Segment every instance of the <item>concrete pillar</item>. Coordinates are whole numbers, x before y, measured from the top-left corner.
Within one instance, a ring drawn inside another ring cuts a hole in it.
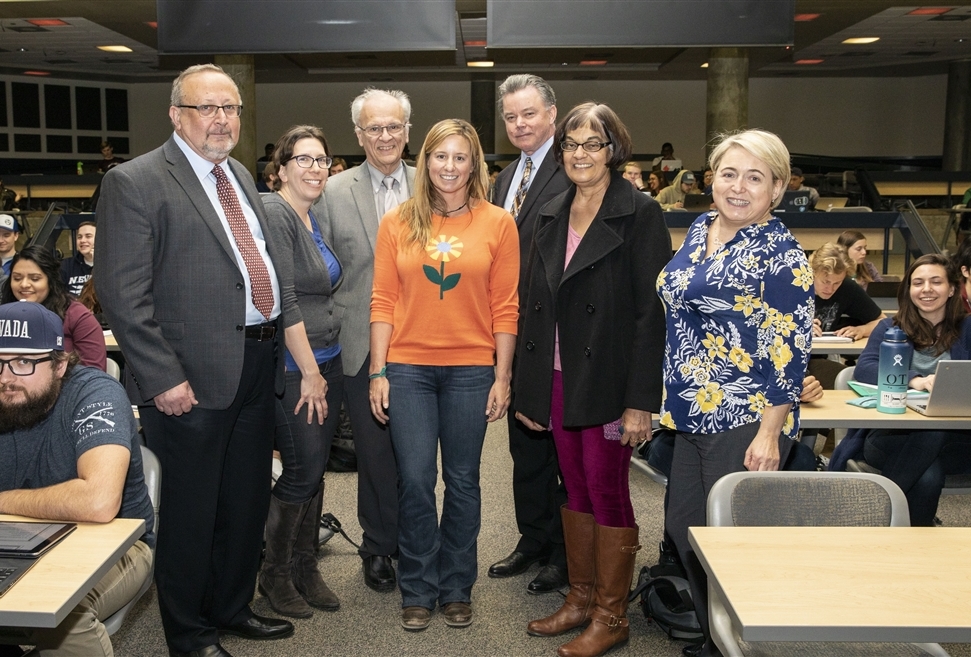
[[[949,62],[946,102],[942,167],[942,171],[971,171],[971,60],[962,60]]]
[[[747,126],[748,118],[748,85],[749,63],[747,48],[711,48],[708,63],[706,127],[706,161],[711,149],[711,140],[717,134],[737,130]]]
[[[239,140],[231,155],[238,160],[248,169],[255,180],[256,174],[256,161],[258,156],[263,156],[262,148],[257,156],[256,131],[256,112],[254,58],[252,55],[216,55],[213,62],[222,68],[231,76],[238,86],[243,106]]]
[[[471,89],[471,103],[470,122],[475,128],[478,133],[484,153],[488,154],[496,152],[495,133],[496,99],[496,82],[492,76],[474,76],[470,83]]]

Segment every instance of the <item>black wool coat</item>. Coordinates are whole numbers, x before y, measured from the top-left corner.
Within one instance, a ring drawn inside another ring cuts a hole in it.
[[[671,239],[658,203],[636,189],[617,172],[613,173],[599,212],[582,239],[568,267],[564,270],[570,210],[577,189],[573,186],[546,204],[540,213],[531,249],[525,301],[521,301],[520,330],[517,346],[517,364],[514,378],[515,410],[545,426],[549,425],[554,352],[555,330],[558,325],[564,392],[564,426],[573,427],[599,425],[618,420],[626,408],[656,412],[660,407],[663,386],[662,365],[665,336],[664,308],[656,292],[656,278],[671,256]]]

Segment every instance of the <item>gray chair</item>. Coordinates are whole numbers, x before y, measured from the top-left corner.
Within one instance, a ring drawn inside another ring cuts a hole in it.
[[[145,481],[155,514],[155,529],[157,532],[158,526],[161,469],[160,463],[155,454],[145,446],[140,446]],[[132,600],[120,609],[103,621],[108,634],[113,635],[120,629],[128,613],[152,585],[154,573],[154,558],[152,569],[142,586]]]
[[[835,390],[848,390],[851,388],[848,384],[853,378],[855,370],[855,366],[850,366],[839,372],[835,380],[834,387]],[[847,433],[847,429],[833,429],[834,442],[837,446]]]
[[[792,472],[738,472],[721,477],[710,490],[707,506],[707,526],[909,526],[910,522],[906,499],[899,487],[885,478],[873,475],[848,473]],[[712,592],[709,596],[709,619],[712,638],[726,657],[840,656],[869,655],[877,657],[934,655],[940,657],[949,655],[939,644],[908,644],[821,642],[745,642],[738,635],[720,598]]]
[[[121,370],[119,364],[113,359],[109,357],[106,360],[106,373],[116,380],[120,381],[121,377]]]

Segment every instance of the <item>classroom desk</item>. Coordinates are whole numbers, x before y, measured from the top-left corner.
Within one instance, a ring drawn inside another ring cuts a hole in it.
[[[105,331],[104,335],[106,350],[110,352],[120,352],[120,348],[117,342],[117,340],[110,331]]]
[[[709,577],[710,603],[723,605],[744,641],[831,641],[927,643],[936,642],[971,643],[971,528],[933,527],[691,527],[688,537]]]
[[[78,523],[78,528],[42,557],[0,600],[0,627],[56,627],[101,578],[107,573],[145,531],[145,520],[117,518],[109,523]],[[0,515],[0,520],[25,520],[16,516]]]
[[[868,342],[868,338],[862,338],[849,343],[843,342],[819,342],[815,340],[812,343],[812,355],[860,355]]]
[[[971,416],[957,417],[935,417],[925,416],[909,409],[903,414],[892,414],[882,413],[874,409],[866,409],[847,404],[847,400],[857,398],[857,394],[851,390],[826,390],[822,399],[816,402],[800,404],[800,427],[812,429],[825,428],[850,429],[863,427],[877,429],[917,429],[921,428],[963,430],[971,429]]]

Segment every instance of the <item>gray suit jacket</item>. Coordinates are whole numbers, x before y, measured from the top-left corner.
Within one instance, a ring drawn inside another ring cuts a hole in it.
[[[369,353],[370,319],[370,306],[373,282],[373,265],[374,251],[379,222],[371,180],[367,168],[360,166],[347,170],[328,180],[321,202],[326,203],[327,218],[321,222],[321,231],[326,242],[332,246],[343,267],[344,277],[343,283],[334,293],[335,304],[340,315],[342,357],[344,373],[349,376],[356,376]],[[406,177],[409,191],[414,191],[415,168],[405,164]]]
[[[243,366],[246,298],[244,280],[226,233],[206,193],[173,137],[158,149],[111,169],[104,177],[98,211],[98,295],[107,318],[126,358],[129,393],[135,403],[150,403],[154,397],[188,379],[201,408],[222,409],[229,407],[236,395]],[[248,170],[231,158],[229,164],[260,222],[271,259],[276,259],[262,203]],[[282,393],[282,358],[278,358],[277,393]]]

